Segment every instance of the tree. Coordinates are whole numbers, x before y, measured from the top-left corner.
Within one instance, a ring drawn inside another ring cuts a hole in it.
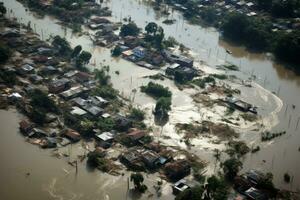
[[[120,46],[116,45],[118,46],[114,46],[116,47],[112,50],[112,56],[116,57],[120,56],[122,52]]]
[[[0,44],[0,63],[5,63],[10,57],[11,53],[9,49],[4,45],[2,44]]]
[[[127,24],[124,24],[121,28],[120,32],[120,36],[124,37],[127,36],[137,36],[139,34],[140,30],[134,22],[131,22]]]
[[[144,178],[142,174],[140,173],[133,173],[132,175],[131,173],[130,180],[130,181],[134,183],[134,186],[136,190],[143,193],[147,190],[147,186],[143,184],[144,180]]]
[[[158,29],[158,25],[154,22],[151,22],[147,24],[145,28],[146,33],[148,34],[146,35],[156,35],[156,33]]]
[[[132,108],[130,114],[130,118],[138,121],[143,121],[145,117],[145,112],[137,108]]]
[[[40,125],[43,125],[45,123],[46,119],[46,111],[44,109],[40,108],[33,108],[32,113],[31,111],[30,116],[32,120],[32,121]]]
[[[141,91],[155,98],[166,97],[170,97],[172,96],[172,92],[171,91],[170,92],[168,87],[163,87],[162,85],[155,83],[151,81],[150,81],[147,86],[143,86],[141,87]]]
[[[105,69],[98,70],[100,69],[95,69],[94,74],[95,72],[95,78],[99,81],[100,85],[104,86],[105,85],[109,85],[110,81],[110,78],[112,78],[108,75],[106,73],[104,70]]]
[[[71,58],[74,58],[78,56],[82,50],[82,46],[81,45],[77,45],[73,50],[71,54]]]
[[[7,10],[3,3],[4,2],[0,2],[0,11],[1,15],[2,15],[6,14]]]
[[[53,100],[48,97],[47,94],[38,89],[36,89],[30,94],[31,96],[31,100],[30,104],[34,107],[38,109],[42,109],[49,112],[58,112],[58,108]]]
[[[64,56],[69,56],[72,51],[72,50],[69,43],[66,39],[63,38],[58,35],[56,35],[53,39],[52,41],[52,45],[58,49],[59,53],[60,54]]]
[[[168,111],[172,110],[171,109],[171,98],[166,97],[163,97],[159,98],[156,104],[154,114],[158,116],[161,116],[163,118],[167,116],[168,116]]]
[[[228,187],[223,177],[221,177],[219,178],[213,175],[207,179],[207,193],[209,197],[215,200],[226,200],[229,193],[228,191]]]
[[[189,189],[185,190],[178,195],[176,196],[175,200],[198,200],[202,199],[202,197],[204,190],[201,186],[197,186],[193,187]]]
[[[279,38],[276,45],[274,51],[276,56],[280,59],[284,61],[287,61],[296,64],[300,64],[299,56],[300,48],[300,31],[292,31],[294,32],[284,34]],[[298,67],[296,70],[300,70]]]
[[[231,158],[227,160],[222,164],[223,170],[225,174],[226,178],[230,179],[228,180],[233,180],[236,176],[239,171],[242,167],[242,162],[235,158]]]
[[[91,53],[86,51],[82,51],[79,56],[78,59],[84,64],[88,64],[92,56],[92,54]]]

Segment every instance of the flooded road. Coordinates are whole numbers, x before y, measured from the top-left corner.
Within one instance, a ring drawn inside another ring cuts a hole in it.
[[[257,77],[256,81],[267,89],[276,92],[284,104],[278,115],[279,122],[272,130],[277,131],[287,130],[287,134],[270,142],[261,143],[256,140],[250,145],[262,147],[259,152],[246,156],[244,163],[244,169],[257,168],[274,174],[274,181],[277,186],[295,191],[300,189],[300,174],[298,170],[300,166],[300,153],[298,149],[300,145],[300,133],[296,126],[300,113],[300,77],[285,68],[281,65],[274,62],[264,54],[254,54],[221,40],[218,32],[213,29],[188,24],[178,12],[174,11],[169,18],[173,17],[177,22],[172,25],[165,25],[161,22],[166,19],[156,12],[144,1],[132,0],[111,0],[106,3],[113,11],[113,21],[119,21],[123,18],[130,16],[140,27],[144,27],[149,21],[154,21],[164,28],[166,36],[172,36],[195,52],[197,59],[205,61],[209,66],[214,67],[227,61],[240,66],[241,71],[233,73],[244,80],[252,75]],[[63,169],[71,170],[64,160],[60,160],[49,156],[50,153],[25,142],[23,137],[18,134],[17,123],[20,117],[14,111],[0,111],[1,134],[5,136],[0,142],[2,163],[0,175],[2,180],[8,180],[4,185],[1,181],[0,193],[7,199],[105,199],[107,194],[112,199],[125,199],[127,183],[126,177],[114,177],[98,172],[90,172],[85,169],[85,165],[80,166],[79,175],[75,177],[74,172],[67,175]],[[5,6],[14,12],[7,14],[11,17],[15,17],[21,22],[26,24],[30,21],[35,30],[45,39],[52,35],[60,35],[66,37],[73,47],[78,44],[82,45],[83,49],[93,53],[92,61],[98,65],[110,65],[110,73],[114,87],[127,97],[134,97],[132,90],[150,81],[142,77],[158,72],[144,69],[122,59],[111,59],[109,49],[94,47],[88,36],[75,37],[69,29],[58,24],[56,20],[51,17],[38,18],[28,11],[19,3],[14,0],[4,0]],[[173,112],[175,112],[174,120],[200,117],[190,112],[191,116],[181,115],[187,113],[179,111],[191,110],[198,111],[195,107],[191,105],[192,99],[183,92],[176,89],[171,81],[166,80],[160,83],[170,87],[173,93]],[[134,99],[135,103],[151,112],[154,105],[153,99],[141,93],[137,93]],[[213,156],[204,149],[193,149],[205,160],[212,160]],[[283,182],[283,175],[287,171],[293,177],[293,181],[290,185]],[[251,138],[259,133],[249,131],[242,134],[242,138]],[[180,144],[176,133],[172,135],[173,142]],[[232,55],[226,54],[226,49],[232,50]],[[163,129],[168,133],[168,125]],[[114,73],[117,69],[121,75]],[[292,110],[292,104],[297,106]],[[15,188],[12,193],[10,188]],[[271,100],[268,104],[274,104]],[[27,177],[28,171],[31,175]]]

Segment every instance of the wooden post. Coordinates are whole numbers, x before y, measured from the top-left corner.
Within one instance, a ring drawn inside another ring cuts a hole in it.
[[[290,128],[290,125],[292,116],[290,115],[289,119],[288,128]]]
[[[299,129],[298,128],[299,123],[300,119],[300,117],[298,117],[298,118],[295,130]]]

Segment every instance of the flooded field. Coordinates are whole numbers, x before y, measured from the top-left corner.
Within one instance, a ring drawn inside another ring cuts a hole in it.
[[[263,117],[262,122],[265,128],[271,128],[275,131],[287,131],[287,134],[269,142],[260,143],[260,133],[254,131],[252,126],[241,129],[241,138],[252,146],[260,145],[261,150],[254,154],[248,154],[244,160],[244,170],[255,168],[274,173],[274,181],[277,186],[295,191],[300,189],[300,174],[297,170],[300,166],[300,158],[298,149],[300,145],[300,137],[299,130],[296,126],[299,118],[300,98],[300,77],[272,60],[267,55],[251,53],[240,47],[237,47],[222,40],[216,30],[189,24],[185,21],[180,13],[174,11],[169,18],[177,19],[174,25],[166,25],[161,22],[167,18],[157,13],[146,2],[139,0],[112,0],[105,3],[113,12],[112,20],[117,22],[126,17],[131,17],[140,27],[144,27],[148,22],[154,21],[164,28],[166,36],[173,36],[181,43],[190,48],[197,61],[203,61],[215,70],[216,65],[228,62],[235,64],[240,67],[240,71],[232,73],[242,79],[246,79],[252,75],[256,77],[257,85],[253,91],[245,88],[241,88],[243,98],[260,105],[259,110]],[[95,171],[91,172],[87,170],[85,164],[80,165],[78,176],[74,176],[74,168],[69,166],[65,160],[51,157],[51,152],[39,149],[25,142],[18,132],[17,124],[20,116],[14,110],[6,111],[0,110],[0,117],[1,133],[3,137],[0,142],[2,164],[0,174],[2,180],[8,180],[4,185],[1,181],[0,192],[5,199],[125,199],[127,186],[127,176],[114,177]],[[147,120],[148,124],[154,123],[151,112],[155,104],[153,99],[140,92],[135,94],[131,91],[135,89],[139,91],[139,87],[145,84],[150,80],[142,77],[158,73],[153,71],[142,68],[122,59],[115,59],[111,58],[109,49],[94,47],[89,37],[84,35],[79,37],[73,35],[71,31],[60,25],[54,18],[47,16],[41,18],[26,10],[21,4],[14,0],[4,0],[5,6],[13,11],[8,13],[9,17],[15,17],[21,22],[26,24],[30,21],[35,30],[45,39],[52,35],[60,35],[66,37],[73,47],[79,44],[83,46],[84,50],[90,51],[93,55],[92,61],[97,68],[103,65],[109,65],[113,85],[125,96],[134,100],[135,104],[146,110],[149,115]],[[174,124],[178,122],[184,123],[193,120],[203,119],[201,113],[208,116],[210,111],[196,107],[190,95],[190,90],[180,90],[169,80],[159,82],[169,87],[173,94],[172,103],[172,110],[170,114],[170,122],[164,126],[162,132],[160,127],[155,127],[154,136],[171,136],[167,140],[157,137],[170,145],[177,145],[185,148],[185,144],[180,141],[181,137],[174,132]],[[194,141],[195,145],[190,151],[197,153],[201,158],[210,162],[213,166],[214,158],[211,150],[215,148],[222,148],[222,144],[215,146],[204,138]],[[294,178],[291,184],[285,184],[282,175],[287,172]],[[160,199],[168,199],[170,191],[166,185],[165,195]],[[226,49],[232,50],[232,55],[226,54]],[[278,97],[274,96],[271,92],[277,93]],[[119,76],[114,71],[120,71]],[[295,110],[291,106],[295,104]],[[9,188],[14,188],[13,192]]]

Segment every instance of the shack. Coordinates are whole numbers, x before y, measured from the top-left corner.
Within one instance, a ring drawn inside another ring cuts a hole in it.
[[[185,160],[177,160],[173,162],[171,162],[166,164],[164,168],[165,175],[171,180],[176,181],[181,179],[190,174],[191,168],[190,164]]]

